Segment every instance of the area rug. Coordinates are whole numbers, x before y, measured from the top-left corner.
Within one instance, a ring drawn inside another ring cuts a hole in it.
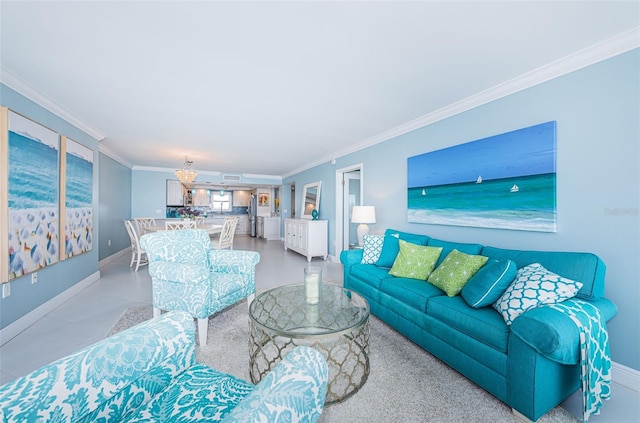
[[[370,375],[362,389],[343,402],[330,405],[326,407],[319,421],[323,423],[336,422],[394,422],[398,423],[419,422],[492,422],[523,423],[522,419],[515,416],[509,407],[376,318],[371,315],[370,354]],[[249,381],[248,312],[245,300],[209,318],[208,343],[204,348],[196,347],[198,361],[219,370]],[[126,309],[107,336],[152,318],[151,306]],[[574,423],[580,421],[561,407],[557,407],[539,419],[539,423]]]

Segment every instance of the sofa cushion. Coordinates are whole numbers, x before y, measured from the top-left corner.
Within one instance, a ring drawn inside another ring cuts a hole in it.
[[[176,381],[160,394],[155,397],[132,417],[128,418],[126,422],[167,422],[171,421],[190,422],[217,421],[221,419],[237,406],[239,402],[253,391],[253,385],[231,375],[219,372],[205,365],[196,364],[181,374]]]
[[[454,249],[447,256],[444,260],[428,277],[428,282],[443,290],[450,297],[457,295],[476,272],[487,262],[488,258],[483,256],[466,254]]]
[[[477,272],[467,283],[461,291],[461,296],[471,307],[478,308],[488,306],[494,303],[504,292],[514,279],[517,273],[516,263],[511,260],[505,260],[501,261],[494,259],[489,259],[487,263],[481,268]]]
[[[502,352],[507,352],[509,329],[500,315],[494,309],[490,308],[475,309],[468,306],[464,300],[459,296],[454,297],[442,296],[430,298],[427,307],[427,314],[471,337]]]
[[[380,256],[384,239],[384,235],[373,235],[365,234],[363,238],[363,253],[361,263],[364,264],[376,264]]]
[[[408,242],[419,245],[427,245],[429,237],[423,235],[419,235],[388,229],[385,232],[382,250],[376,265],[383,267],[391,268],[399,251],[399,240],[401,239]]]
[[[375,265],[370,265],[358,264],[351,267],[351,277],[358,279],[365,282],[375,288],[380,290],[380,284],[381,280],[392,277],[388,274],[389,269],[382,268]]]
[[[581,287],[582,283],[565,278],[547,270],[537,262],[519,270],[515,279],[500,298],[492,306],[501,313],[508,326],[520,315],[526,311],[544,304],[551,304],[561,302],[567,299],[574,297]]]
[[[391,276],[425,280],[433,270],[440,254],[442,249],[434,247],[420,246],[399,239],[399,252],[389,272]]]
[[[428,242],[426,245],[430,246],[441,247],[443,248],[442,253],[438,262],[435,266],[439,266],[441,264],[451,251],[455,249],[466,254],[475,255],[480,254],[483,246],[479,244],[462,243],[452,242],[446,241],[433,238],[429,238]]]
[[[428,302],[430,298],[443,295],[442,291],[432,285],[427,283],[423,280],[407,278],[391,278],[381,280],[380,290],[390,296],[422,312],[426,311]]]
[[[500,260],[510,259],[515,261],[518,269],[533,263],[539,263],[547,269],[555,273],[570,279],[580,281],[583,285],[576,297],[584,299],[593,300],[604,296],[606,267],[599,257],[591,253],[567,252],[532,251],[499,249],[494,247],[484,247],[481,254],[488,257]]]

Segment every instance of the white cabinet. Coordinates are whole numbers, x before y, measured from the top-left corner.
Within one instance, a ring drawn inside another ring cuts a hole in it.
[[[326,260],[328,253],[328,220],[285,219],[284,220],[284,246],[285,250],[290,249],[299,253],[307,257],[307,261],[310,262],[312,257],[321,256]]]
[[[236,207],[248,207],[249,203],[250,195],[250,191],[234,190],[233,193],[233,206]]]
[[[237,235],[241,234],[244,235],[248,234],[249,228],[249,220],[248,216],[240,216],[236,228],[235,234]]]
[[[182,183],[176,180],[166,180],[166,206],[184,206],[184,199],[183,188]]]
[[[280,217],[258,217],[256,227],[256,235],[261,238],[268,240],[276,240],[280,239]]]
[[[193,206],[200,207],[209,207],[210,205],[210,198],[206,189],[200,188],[196,190],[194,197],[193,195]]]

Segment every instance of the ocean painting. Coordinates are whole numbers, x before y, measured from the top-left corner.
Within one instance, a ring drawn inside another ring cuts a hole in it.
[[[93,250],[93,224],[92,203],[93,181],[93,150],[86,147],[66,137],[66,157],[65,190],[66,195],[65,204],[65,226],[64,251],[65,259]]]
[[[436,224],[546,232],[556,232],[556,121],[541,124],[408,158],[408,221],[414,223]]]
[[[59,261],[59,134],[9,110],[8,147],[8,166],[9,250],[9,280],[31,273]]]

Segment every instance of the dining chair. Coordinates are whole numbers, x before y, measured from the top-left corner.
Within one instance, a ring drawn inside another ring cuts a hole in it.
[[[195,220],[183,220],[179,221],[165,221],[165,229],[168,230],[195,229],[197,228]]]
[[[215,249],[228,249],[233,250],[233,243],[234,239],[235,231],[238,221],[238,217],[228,217],[224,219],[223,227],[217,240],[212,240],[212,247]]]
[[[135,261],[136,265],[135,270],[137,272],[139,267],[142,265],[147,265],[148,261],[146,253],[142,247],[141,247],[138,235],[131,220],[126,220],[125,218],[124,223],[127,231],[131,241],[131,248],[132,256],[130,266],[131,268]]]
[[[196,223],[196,226],[200,227],[204,226],[205,222],[205,218],[202,216],[195,216],[194,219]]]
[[[139,237],[146,233],[148,228],[157,226],[156,225],[156,223],[155,218],[149,217],[141,217],[137,218],[132,219],[135,223],[136,230]]]

